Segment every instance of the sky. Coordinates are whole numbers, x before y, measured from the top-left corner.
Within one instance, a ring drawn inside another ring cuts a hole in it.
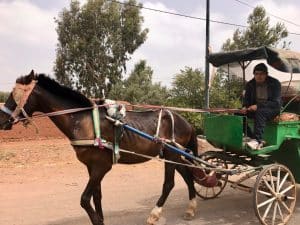
[[[38,73],[46,73],[53,77],[53,70],[57,40],[56,26],[54,19],[64,7],[69,7],[69,0],[0,0],[0,91],[10,91],[14,85],[18,76],[28,74],[32,68]],[[134,54],[128,64],[127,76],[131,71],[134,65],[141,60],[146,60],[148,65],[154,70],[153,82],[159,82],[163,85],[170,86],[175,75],[187,66],[200,69],[204,71],[205,57],[205,21],[160,13],[143,9],[142,14],[144,18],[143,27],[149,29],[148,37],[146,41]],[[270,19],[270,23],[284,22],[290,33],[300,33],[300,23],[299,18],[300,0],[222,0],[210,0],[210,14],[211,20],[220,21],[242,25],[247,25],[247,18],[255,6],[262,5],[266,10]],[[145,7],[202,18],[206,17],[206,0],[138,0]],[[218,52],[226,39],[231,38],[233,33],[238,27],[216,23],[210,23],[210,45],[213,52]],[[289,34],[287,41],[291,41],[290,49],[300,52],[300,35]],[[277,18],[277,17],[283,18],[286,22]]]

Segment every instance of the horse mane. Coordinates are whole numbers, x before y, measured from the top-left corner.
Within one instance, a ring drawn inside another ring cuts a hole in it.
[[[92,105],[90,100],[82,94],[81,93],[70,88],[65,86],[60,85],[58,82],[53,79],[50,78],[44,74],[39,74],[37,78],[38,83],[37,84],[50,92],[58,96],[62,96],[68,98],[76,103],[87,107]]]
[[[32,80],[36,80],[38,85],[44,89],[52,93],[57,96],[61,96],[65,98],[69,98],[70,100],[71,101],[86,107],[92,106],[92,104],[90,100],[82,94],[81,93],[70,88],[59,84],[58,82],[44,74],[36,74],[33,76],[28,75],[26,76],[22,76],[17,79],[16,83],[25,84],[29,84]]]
[[[35,74],[33,78],[30,73],[29,75],[21,76],[18,78],[17,77],[16,83],[26,85],[30,84],[33,79],[36,80],[36,76],[37,77]]]

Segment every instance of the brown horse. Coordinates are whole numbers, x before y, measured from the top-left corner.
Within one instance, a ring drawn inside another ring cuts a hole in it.
[[[81,94],[66,87],[62,86],[55,81],[42,74],[36,75],[32,71],[29,75],[18,78],[15,87],[9,97],[0,111],[0,129],[11,129],[12,125],[20,119],[30,118],[34,112],[50,113],[56,111],[78,108],[84,108],[85,110],[52,116],[49,117],[61,131],[66,135],[69,140],[95,140],[93,120],[91,111],[93,104],[90,100]],[[85,189],[82,194],[80,203],[87,213],[93,225],[104,225],[103,215],[101,201],[102,196],[101,191],[101,182],[106,173],[111,169],[113,164],[112,157],[112,150],[107,148],[101,149],[97,146],[89,145],[73,145],[74,149],[79,160],[88,167],[89,180]],[[165,202],[170,192],[174,186],[174,178],[175,170],[178,171],[188,186],[189,196],[189,202],[188,207],[184,214],[185,218],[190,219],[194,217],[196,207],[195,192],[193,177],[187,166],[165,163],[165,173],[162,193],[151,213],[147,220],[147,224],[154,224],[158,220]],[[159,131],[159,137],[167,139],[174,137],[177,143],[188,148],[193,150],[196,156],[197,142],[194,130],[180,115],[163,111],[161,115],[161,120]],[[180,155],[167,149],[161,149],[163,145],[145,139],[129,131],[125,130],[120,141],[120,148],[134,151],[134,152],[150,156],[156,156],[162,151],[165,159],[177,162],[184,162]],[[156,134],[159,118],[159,111],[149,111],[145,112],[127,112],[123,121],[133,127],[151,135]],[[106,119],[107,111],[106,107],[99,107],[99,112],[102,138],[112,143],[114,139],[114,126],[110,121]],[[119,162],[129,164],[145,162],[149,160],[139,156],[121,152]],[[89,201],[93,198],[94,209]],[[173,121],[175,126],[171,127]]]

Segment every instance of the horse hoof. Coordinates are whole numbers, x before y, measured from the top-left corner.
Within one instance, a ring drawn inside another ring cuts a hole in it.
[[[150,225],[155,225],[156,223],[159,219],[158,217],[154,216],[151,215],[147,220],[147,223],[145,224]]]
[[[147,225],[155,225],[156,223],[159,219],[162,212],[162,207],[159,207],[155,206],[152,210],[147,220]]]
[[[195,215],[194,213],[190,212],[185,212],[184,216],[183,214],[183,219],[189,221],[193,219]]]

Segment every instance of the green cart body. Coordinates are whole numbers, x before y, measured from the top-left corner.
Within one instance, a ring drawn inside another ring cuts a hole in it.
[[[267,155],[272,161],[280,163],[287,166],[292,172],[297,182],[300,183],[300,121],[270,122],[266,126],[263,138],[267,143],[265,147],[257,151],[248,148],[243,141],[243,116],[216,114],[206,114],[204,120],[204,130],[206,138],[212,145],[221,149],[241,155],[255,156],[256,155]],[[253,126],[253,122],[251,121],[248,123]]]
[[[253,199],[255,214],[263,225],[286,224],[291,217],[295,208],[297,192],[296,183],[300,183],[300,121],[290,121],[268,122],[265,128],[263,138],[266,142],[266,146],[259,150],[254,150],[247,148],[247,134],[243,134],[243,119],[247,120],[243,116],[223,114],[213,114],[209,113],[204,116],[204,133],[208,141],[214,146],[223,150],[207,151],[201,154],[203,158],[214,162],[217,166],[221,165],[225,168],[235,168],[244,170],[239,175],[231,180],[222,174],[217,174],[222,178],[223,184],[216,193],[215,190],[216,187],[203,189],[203,196],[210,199],[219,195],[226,185],[227,181],[231,183],[231,187],[249,192],[253,192]],[[251,66],[254,66],[252,61],[262,60],[278,71],[283,72],[280,75],[274,72],[270,74],[280,80],[282,85],[282,102],[284,107],[282,111],[300,115],[300,82],[299,78],[300,70],[300,53],[288,50],[278,49],[263,46],[256,48],[251,48],[233,51],[225,51],[209,54],[208,60],[213,66],[218,67],[229,76],[234,75],[241,77],[245,85],[246,81],[253,78]],[[253,130],[253,121],[249,120],[246,122]],[[256,180],[253,188],[250,184],[249,179]],[[290,79],[282,80],[282,76],[290,76]],[[236,72],[238,67],[241,67],[241,72]],[[294,77],[291,76],[294,74],[299,74]]]

